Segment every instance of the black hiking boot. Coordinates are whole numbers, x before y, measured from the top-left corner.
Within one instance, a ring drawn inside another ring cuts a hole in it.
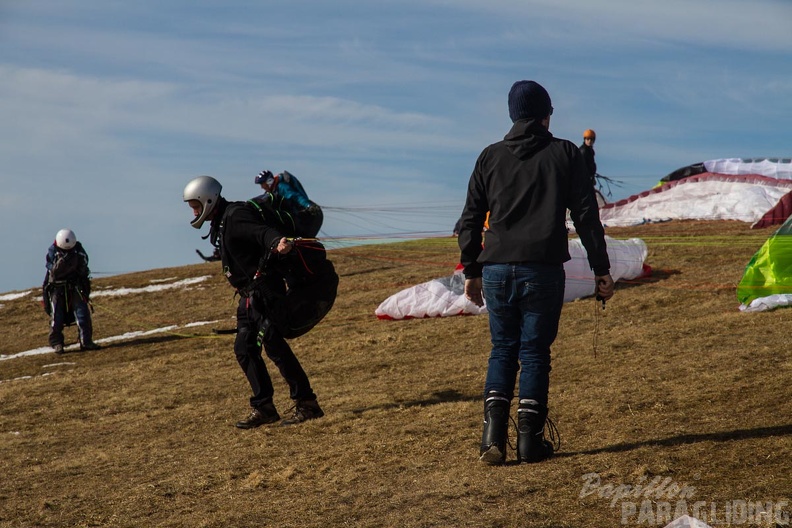
[[[534,463],[551,458],[555,452],[552,443],[543,437],[548,411],[547,407],[540,404],[535,400],[529,399],[521,399],[518,408],[518,422],[517,453],[519,462]]]
[[[92,341],[80,345],[80,350],[83,351],[87,351],[100,350],[101,346]]]
[[[485,399],[484,414],[484,425],[480,451],[480,460],[486,464],[495,465],[504,464],[506,457],[506,446],[508,442],[508,430],[510,399],[505,394],[490,390]]]
[[[291,418],[284,419],[281,423],[282,426],[297,424],[308,420],[320,418],[325,415],[323,411],[316,400],[299,400],[295,406],[295,412]]]
[[[262,425],[273,423],[281,419],[273,403],[270,403],[261,406],[258,408],[253,408],[248,417],[236,423],[235,426],[241,429],[250,429],[258,427]]]
[[[64,348],[63,344],[55,344],[57,345],[53,345],[53,349],[54,353],[59,355],[64,354],[65,351]]]

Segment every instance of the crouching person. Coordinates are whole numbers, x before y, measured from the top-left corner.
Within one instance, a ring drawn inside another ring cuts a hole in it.
[[[61,229],[56,235],[54,243],[50,246],[46,258],[46,273],[43,285],[43,304],[46,312],[50,317],[49,343],[56,354],[64,354],[64,326],[76,323],[78,327],[78,334],[81,350],[96,350],[100,348],[93,340],[93,328],[89,301],[91,286],[88,254],[70,229]]]
[[[305,243],[287,237],[294,236],[275,221],[276,215],[254,202],[230,202],[221,196],[222,185],[211,176],[201,176],[190,181],[184,189],[183,198],[193,210],[192,226],[199,230],[205,221],[211,221],[210,240],[219,248],[224,274],[240,296],[237,312],[237,332],[234,347],[236,358],[252,389],[249,415],[235,424],[238,428],[249,429],[281,420],[273,401],[274,388],[262,355],[262,349],[273,362],[289,386],[291,399],[295,402],[293,415],[281,421],[281,425],[291,425],[324,416],[306,373],[286,340],[306,333],[330,311],[337,293],[338,277],[321,244],[314,241]]]

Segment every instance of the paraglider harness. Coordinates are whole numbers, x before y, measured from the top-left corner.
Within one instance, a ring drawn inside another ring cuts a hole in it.
[[[294,224],[290,222],[290,217],[266,202],[248,200],[248,202],[229,203],[216,230],[212,232],[211,243],[219,249],[225,268],[229,259],[235,260],[231,254],[223,249],[223,235],[227,219],[239,207],[253,206],[259,213],[264,224],[275,227],[285,235],[293,245],[292,250],[280,260],[274,250],[279,240],[275,241],[260,259],[255,273],[246,286],[237,288],[237,293],[248,300],[256,311],[264,315],[258,335],[258,344],[266,342],[273,331],[277,331],[285,338],[295,338],[305,334],[323,319],[334,305],[339,279],[331,261],[326,258],[326,250],[320,242],[314,239],[290,236],[294,234]],[[273,275],[286,281],[286,292],[274,291],[267,282]]]
[[[268,217],[274,221],[276,225],[283,226],[285,230],[294,233],[297,237],[312,238],[318,235],[324,221],[324,214],[321,207],[312,201],[310,207],[302,209],[293,201],[277,194],[268,192],[247,201],[260,210],[263,217]]]
[[[293,200],[271,192],[266,192],[247,201],[258,209],[262,217],[268,225],[275,225],[283,232],[302,238],[313,238],[317,236],[323,223],[323,212],[320,206],[309,200],[311,207],[303,208]],[[212,255],[204,255],[200,250],[196,249],[196,253],[206,262],[220,261],[221,257],[218,245],[212,240],[215,250]],[[284,171],[285,180],[292,182],[290,173]],[[292,185],[296,184],[304,194],[301,184],[294,178]],[[210,237],[211,233],[201,238],[206,239]]]
[[[78,282],[71,280],[45,282],[42,287],[43,293],[42,303],[45,313],[49,316],[53,316],[53,306],[56,301],[65,303],[65,313],[64,326],[70,326],[76,323],[76,319],[73,302],[73,295],[76,293],[88,306],[91,312],[94,313],[94,308],[88,296],[86,289]]]

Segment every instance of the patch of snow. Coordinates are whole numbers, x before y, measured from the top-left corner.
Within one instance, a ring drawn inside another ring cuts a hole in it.
[[[18,299],[26,296],[32,293],[32,290],[27,290],[29,291],[10,293],[0,295],[0,301],[9,301]]]
[[[210,276],[202,276],[200,277],[190,278],[167,284],[161,284],[138,288],[120,288],[112,290],[104,290],[91,293],[91,298],[106,296],[120,296],[141,293],[155,292],[184,287],[202,282],[210,278]]]
[[[170,325],[168,326],[146,331],[136,331],[130,332],[117,336],[112,336],[95,340],[96,343],[100,344],[128,340],[139,337],[144,336],[167,332],[177,329],[180,325]],[[50,353],[54,353],[52,348],[48,346],[21,352],[14,354],[4,355],[0,354],[0,361],[4,361],[21,357],[31,356]],[[185,324],[183,328],[200,326],[214,323],[219,321],[207,321],[205,322],[196,322]],[[79,350],[79,344],[72,344],[64,348],[67,351]]]
[[[195,322],[184,325],[185,328],[193,327],[197,326],[201,326],[214,323],[219,321],[201,321],[199,322]]]
[[[23,376],[6,380],[0,380],[0,384],[9,382],[25,380],[29,379],[33,379],[35,377],[44,377],[49,376],[55,374],[54,372],[45,372],[47,373],[43,373],[38,376],[30,376],[32,375]]]

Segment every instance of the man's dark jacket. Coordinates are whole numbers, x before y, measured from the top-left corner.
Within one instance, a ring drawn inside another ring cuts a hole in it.
[[[596,185],[597,166],[595,159],[595,152],[594,148],[585,144],[585,141],[579,148],[582,155],[588,171],[590,179],[592,184]]]
[[[596,275],[608,275],[610,266],[603,229],[593,188],[583,159],[577,146],[569,141],[553,137],[538,119],[518,120],[503,140],[485,148],[479,156],[469,182],[466,204],[461,217],[461,227],[458,240],[466,278],[481,277],[483,263],[562,263],[569,260],[566,212],[568,208],[577,232],[587,252],[590,265]],[[490,214],[486,241],[482,250],[482,230],[488,210]]]
[[[211,226],[213,240],[220,243],[223,270],[230,284],[237,289],[243,289],[249,286],[256,274],[263,257],[278,258],[278,255],[270,255],[271,251],[283,236],[291,236],[291,234],[283,233],[271,225],[263,222],[261,213],[251,204],[243,202],[229,202],[223,198],[219,199],[217,212]]]

